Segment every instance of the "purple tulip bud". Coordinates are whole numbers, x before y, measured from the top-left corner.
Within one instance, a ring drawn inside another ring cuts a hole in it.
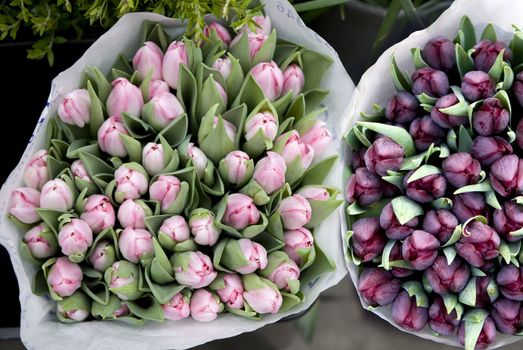
[[[404,178],[404,184],[406,191],[406,195],[410,198],[420,203],[428,203],[434,200],[434,199],[442,197],[445,193],[446,189],[446,181],[444,176],[440,174],[434,174],[426,176],[416,180],[409,183],[408,181],[411,176],[414,172],[414,170],[410,170]]]
[[[219,39],[227,46],[231,43],[231,36],[227,28],[220,24],[216,22],[212,23],[204,26],[203,33],[205,37],[209,38],[211,35],[212,31],[215,31]]]
[[[485,99],[494,95],[495,89],[495,83],[493,79],[486,73],[482,71],[469,71],[463,76],[461,84],[461,90],[466,99],[472,102]]]
[[[434,122],[441,127],[447,129],[453,128],[461,125],[465,125],[469,122],[467,116],[463,116],[451,115],[444,113],[439,110],[456,105],[459,101],[457,96],[453,93],[440,97],[431,111],[431,117]]]
[[[365,167],[365,162],[364,157],[367,149],[363,148],[359,150],[352,150],[351,157],[350,156],[351,160],[352,169],[357,169],[361,167]]]
[[[409,276],[415,273],[415,270],[410,269],[408,268],[392,267],[390,271],[392,272],[393,276],[397,277],[398,278],[404,278]],[[401,250],[401,244],[402,243],[398,242],[393,247],[389,254],[389,262],[403,260],[403,258]]]
[[[409,123],[416,117],[418,112],[420,108],[419,103],[415,96],[410,93],[406,92],[398,92],[398,93],[390,97],[387,102],[385,108],[385,115],[387,119],[393,122],[405,124]]]
[[[492,164],[489,176],[493,189],[502,196],[506,197],[514,193],[520,193],[523,189],[523,160],[519,159],[517,155],[512,154],[504,156]]]
[[[489,166],[500,158],[505,155],[511,154],[513,150],[512,146],[508,142],[502,138],[497,136],[490,137],[479,136],[474,139],[470,153],[472,157],[476,159],[480,162],[482,166]]]
[[[408,291],[402,290],[394,301],[392,307],[392,318],[398,325],[405,329],[412,331],[419,331],[427,324],[428,318],[428,308],[426,307],[417,306],[416,300],[415,296],[410,297]]]
[[[425,270],[434,263],[437,257],[440,244],[436,237],[429,233],[421,230],[416,230],[408,237],[403,241],[402,248],[402,255],[405,260],[411,263],[412,267],[416,270],[421,271]]]
[[[439,334],[447,336],[451,335],[460,324],[460,320],[458,315],[456,309],[452,310],[450,314],[448,313],[443,300],[441,296],[436,296],[432,304],[429,309],[429,325],[432,330]]]
[[[488,275],[483,277],[473,277],[468,281],[467,286],[462,292],[459,296],[460,301],[464,303],[469,306],[476,308],[489,308],[492,304],[499,296],[499,292],[498,287],[492,276]],[[472,295],[472,300],[467,300],[466,295],[462,295],[467,289],[471,287],[471,286],[475,288],[475,295]]]
[[[508,110],[504,108],[500,100],[496,98],[486,98],[483,102],[478,110],[473,113],[473,126],[476,132],[483,136],[488,136],[501,133],[502,131],[506,129],[509,123],[510,115]]]
[[[496,230],[506,240],[510,242],[514,242],[523,238],[516,236],[510,234],[511,232],[519,230],[523,227],[523,207],[514,201],[510,200],[505,202],[501,210],[497,209],[494,211],[493,218],[493,223]]]
[[[224,58],[219,58],[213,63],[212,68],[213,68],[219,71],[224,79],[228,79],[231,73],[232,69],[232,62],[230,58],[228,57],[222,57]]]
[[[485,349],[492,343],[496,340],[496,328],[494,322],[491,317],[487,317],[484,322],[483,327],[480,333],[474,349],[476,350]],[[465,323],[466,322],[462,321],[458,329],[457,335],[459,340],[462,345],[465,345],[465,335],[466,331],[465,327]]]
[[[10,214],[22,223],[31,224],[35,223],[40,221],[40,217],[36,211],[36,210],[40,205],[40,192],[34,188],[26,187],[21,187],[14,190],[11,194],[10,200],[11,200],[9,211]]]
[[[423,151],[428,149],[431,144],[439,145],[445,136],[444,130],[437,124],[433,121],[431,117],[427,115],[421,118],[414,119],[410,126],[409,131],[414,141],[415,145],[417,149]]]
[[[382,137],[375,140],[371,146],[367,150],[364,157],[367,169],[381,176],[388,176],[387,170],[398,171],[404,160],[404,148],[390,138]]]
[[[150,70],[152,70],[152,80],[162,80],[162,65],[164,57],[163,51],[161,49],[158,45],[151,41],[146,41],[143,45],[135,54],[133,58],[132,63],[134,70],[138,72],[138,76],[141,80],[145,79]]]
[[[377,176],[366,168],[358,168],[354,174],[349,179],[347,185],[346,196],[348,201],[352,203],[357,202],[364,206],[369,206],[381,198],[382,194],[381,181]]]
[[[508,299],[502,297],[497,300],[493,304],[491,312],[491,316],[495,323],[497,328],[501,333],[513,335],[519,332],[523,329],[523,307],[521,307],[521,303],[517,301]]]
[[[427,42],[424,47],[421,53],[423,60],[431,67],[435,69],[440,70],[447,72],[451,70],[455,66],[456,62],[455,49],[455,44],[450,40],[442,36],[437,36]]]
[[[502,266],[500,270],[497,275],[496,280],[501,291],[501,292],[506,298],[517,301],[523,301],[523,267],[518,267],[511,264]]]
[[[368,305],[373,307],[382,306],[391,304],[397,296],[401,288],[401,281],[393,276],[390,272],[382,268],[365,268],[359,277],[358,286],[358,290],[361,296]]]
[[[106,106],[108,115],[122,117],[122,113],[126,113],[134,117],[140,118],[142,108],[144,104],[142,93],[140,89],[125,78],[116,78],[111,84],[113,87],[107,99]]]
[[[274,61],[268,62],[262,62],[253,67],[251,71],[252,76],[259,85],[263,92],[265,97],[271,101],[274,101],[280,97],[282,92],[284,80],[283,73]]]
[[[385,205],[382,211],[379,218],[380,225],[385,231],[386,236],[391,239],[399,240],[403,240],[414,232],[419,223],[418,217],[414,218],[402,225],[399,222],[394,211],[391,203],[390,202]]]
[[[101,126],[98,131],[97,136],[98,143],[101,150],[113,156],[124,158],[127,154],[127,150],[124,145],[120,135],[129,135],[129,133],[119,116],[112,116],[106,120]]]
[[[75,125],[81,128],[83,128],[90,120],[91,102],[89,92],[85,89],[76,89],[66,95],[58,107],[58,117],[65,123],[71,125]]]
[[[444,95],[448,92],[449,87],[449,83],[447,75],[444,72],[427,67],[416,69],[412,76],[413,85],[412,86],[412,90],[414,95],[419,95],[423,93],[433,97],[440,97]]]
[[[515,77],[514,82],[512,88],[512,90],[520,106],[523,106],[523,72],[519,72]]]
[[[283,72],[283,81],[282,96],[292,90],[292,95],[293,99],[299,94],[301,93],[304,86],[305,78],[302,70],[299,65],[294,64],[290,64]]]
[[[478,221],[473,221],[465,227],[462,237],[455,245],[456,249],[459,255],[465,259],[468,263],[475,267],[482,268],[485,264],[487,260],[491,260],[495,258],[499,255],[498,249],[500,244],[500,239],[497,233],[489,226]]]
[[[451,185],[458,189],[467,185],[474,184],[478,182],[480,178],[481,166],[478,160],[471,157],[469,153],[461,152],[450,155],[442,163],[442,168],[444,176]]]
[[[172,89],[177,89],[179,80],[180,67],[182,64],[188,66],[188,56],[187,49],[184,42],[180,41],[173,41],[169,46],[166,51],[164,57],[162,67],[162,75],[164,79]]]
[[[462,193],[464,194],[455,195],[453,198],[453,203],[452,212],[458,219],[462,223],[472,217],[480,215],[486,215],[486,203],[485,198],[483,193],[477,192]]]
[[[511,59],[512,55],[511,51],[505,43],[501,41],[482,40],[473,47],[472,57],[474,60],[475,65],[478,70],[488,73],[495,61],[498,55],[504,50],[503,56],[503,60],[508,61]]]
[[[362,262],[368,262],[381,255],[383,249],[387,242],[386,236],[382,233],[378,217],[367,217],[357,220],[352,226],[353,233],[352,238],[352,246],[354,254],[362,260]]]
[[[458,293],[465,288],[470,276],[469,266],[462,260],[456,257],[451,264],[448,264],[446,257],[440,256],[435,260],[434,264],[425,271],[425,275],[431,287],[435,293],[442,294],[446,294],[450,292],[454,293]]]
[[[425,213],[423,224],[423,230],[432,234],[437,237],[442,245],[448,242],[455,228],[459,224],[458,220],[454,214],[447,210],[440,209],[438,210],[431,210]]]

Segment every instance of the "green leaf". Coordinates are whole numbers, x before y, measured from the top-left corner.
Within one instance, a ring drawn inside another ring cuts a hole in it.
[[[297,326],[301,331],[307,343],[311,342],[314,336],[318,319],[319,309],[319,301],[316,301],[303,315],[298,318],[297,322]]]
[[[304,93],[305,92],[312,89],[316,89],[322,85],[322,81],[325,74],[329,69],[334,62],[332,58],[326,55],[321,54],[315,51],[306,48],[300,49],[300,54],[303,65],[303,72],[305,77],[305,81],[303,89]]]
[[[424,212],[422,207],[418,204],[405,196],[401,196],[393,199],[391,202],[393,210],[400,224],[403,225],[412,219],[418,216],[423,215]]]
[[[412,138],[408,132],[404,129],[400,127],[385,124],[377,123],[365,122],[357,121],[356,124],[361,125],[367,128],[376,132],[384,135],[390,138],[402,146],[405,152],[405,156],[409,157],[410,156],[415,154],[416,150]]]
[[[196,79],[189,69],[184,65],[180,65],[179,80],[180,84],[177,90],[177,97],[184,107],[184,109],[190,117],[189,121],[189,125],[191,132],[196,132],[198,129],[199,123],[197,119],[196,110],[197,103],[198,99],[198,88]]]
[[[159,321],[159,322],[164,320],[163,312],[161,307],[159,303],[151,296],[146,296],[140,300],[134,301],[126,301],[127,305],[132,313],[137,316],[141,318],[146,320]]]
[[[461,152],[466,152],[468,153],[472,147],[472,139],[469,133],[463,125],[461,125],[459,131],[459,140],[458,151]]]
[[[371,57],[376,57],[383,44],[389,35],[392,31],[397,19],[401,9],[401,4],[400,0],[391,0],[384,18],[381,24],[373,44],[371,53]]]
[[[456,44],[455,48],[456,60],[457,67],[461,77],[463,77],[466,73],[475,69],[474,62],[470,56],[469,56],[465,50],[460,44]]]
[[[336,269],[336,265],[324,252],[316,242],[314,244],[315,257],[314,261],[311,265],[304,269],[300,277],[300,283],[304,286],[313,281],[325,273],[333,271]]]
[[[251,110],[255,108],[265,97],[263,91],[259,85],[249,72],[236,98],[231,106],[233,108],[245,103],[248,109]]]
[[[459,194],[471,192],[487,192],[492,190],[492,188],[489,181],[484,181],[484,182],[476,184],[470,185],[465,186],[455,190],[453,194]]]
[[[476,39],[475,30],[474,26],[470,20],[467,16],[463,16],[461,20],[459,29],[458,30],[458,36],[457,41],[466,51],[472,48],[476,43]]]
[[[512,60],[511,60],[513,67],[515,67],[520,64],[523,63],[523,32],[519,31],[516,31],[514,35],[510,44],[510,48],[512,52]]]
[[[95,84],[97,96],[98,96],[102,104],[105,104],[110,93],[112,89],[111,85],[105,76],[97,67],[88,65],[85,70],[85,71],[89,79]]]
[[[481,40],[489,40],[493,42],[497,40],[496,30],[495,29],[492,23],[490,22],[484,29],[481,35]]]
[[[338,158],[337,154],[328,157],[321,161],[309,167],[305,172],[302,178],[301,182],[301,186],[314,185],[321,185],[336,162]]]
[[[503,57],[505,50],[503,49],[498,55],[495,61],[491,67],[488,73],[491,78],[497,83],[500,79],[503,72]]]
[[[160,131],[155,139],[156,144],[160,141],[162,136],[172,148],[176,147],[184,141],[187,136],[189,124],[187,114],[184,113],[180,116],[168,124],[165,128]]]
[[[409,177],[407,181],[407,183],[411,183],[415,181],[431,175],[439,174],[442,173],[440,169],[432,165],[423,165],[412,173]]]
[[[428,67],[428,65],[423,59],[421,55],[421,50],[418,46],[418,48],[415,48],[411,49],[411,51],[413,58],[414,65],[416,69],[425,68],[423,67]]]
[[[411,85],[412,83],[410,79],[406,74],[402,72],[398,66],[394,55],[392,58],[391,64],[391,68],[390,68],[393,81],[395,88],[399,91],[411,91]],[[399,0],[392,0],[396,2]]]
[[[273,29],[271,33],[265,41],[250,63],[249,67],[252,67],[259,63],[264,62],[268,62],[272,61],[276,45],[277,36],[276,34],[276,30]]]

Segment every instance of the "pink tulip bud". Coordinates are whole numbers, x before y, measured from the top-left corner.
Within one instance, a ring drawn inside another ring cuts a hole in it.
[[[90,116],[91,102],[89,92],[85,89],[75,89],[67,94],[63,99],[58,108],[58,115],[63,122],[70,125],[75,125],[82,128],[90,121]]]
[[[210,258],[206,255],[198,251],[196,252],[187,252],[175,254],[171,257],[171,262],[175,274],[175,278],[178,283],[194,289],[206,287],[216,278],[217,274]]]
[[[266,313],[276,314],[281,307],[283,299],[281,293],[278,291],[276,286],[267,280],[259,278],[259,283],[250,288],[247,278],[253,275],[244,276],[244,282],[245,290],[243,294],[244,299],[255,312],[262,314],[268,314]],[[263,283],[266,287],[262,287]]]
[[[260,244],[244,238],[238,241],[241,252],[245,258],[248,262],[248,264],[235,270],[241,274],[247,274],[252,273],[259,269],[264,269],[267,265],[268,262],[266,249]]]
[[[70,210],[73,206],[74,202],[73,194],[69,186],[62,179],[58,179],[48,181],[42,188],[42,191],[40,197],[40,207],[42,208],[66,211]]]
[[[211,284],[211,288],[215,290],[222,302],[226,304],[228,307],[236,309],[242,309],[244,305],[243,294],[244,290],[241,278],[238,274],[232,273],[228,273],[226,274],[220,274],[216,280]]]
[[[67,322],[79,322],[84,321],[90,316],[91,304],[90,300],[83,292],[77,292],[72,295],[57,302],[57,306],[56,310],[58,317],[62,320],[67,320]]]
[[[274,152],[267,152],[267,156],[259,160],[255,167],[253,178],[268,195],[272,194],[281,188],[285,183],[285,173],[287,169],[284,159],[278,154]]]
[[[51,257],[58,252],[58,243],[56,239],[55,235],[49,228],[45,223],[41,223],[28,231],[24,236],[23,241],[27,246],[32,256],[37,259],[43,259]]]
[[[224,171],[227,173],[221,176],[232,184],[239,185],[245,183],[249,179],[253,172],[253,166],[252,161],[249,156],[245,152],[241,151],[233,151],[226,155],[226,156],[223,160]],[[220,167],[220,174],[222,171],[222,167]]]
[[[120,206],[118,210],[118,218],[120,225],[124,228],[145,229],[146,227],[144,220],[146,216],[151,216],[152,212],[143,201],[138,200],[134,201],[130,199],[126,199]]]
[[[174,215],[164,220],[159,230],[159,234],[160,232],[166,235],[172,240],[177,243],[185,241],[190,238],[190,231],[189,226],[187,222],[183,216],[179,215]]]
[[[268,277],[269,280],[275,283],[278,288],[285,291],[290,292],[289,281],[299,281],[300,273],[300,268],[293,260],[289,260],[276,267]],[[270,261],[270,255],[269,258]]]
[[[149,85],[149,87],[148,96],[149,100],[157,95],[158,95],[163,92],[169,92],[170,90],[169,86],[165,81],[161,80],[152,80]]]
[[[115,172],[116,188],[116,194],[121,193],[123,197],[122,201],[128,199],[138,199],[142,195],[146,194],[148,187],[148,179],[144,174],[137,170],[135,170],[128,165],[124,164],[118,168]]]
[[[152,120],[151,124],[159,129],[161,129],[165,127],[174,120],[184,113],[183,107],[178,100],[175,95],[169,92],[160,92],[151,98],[144,109],[144,119],[145,117],[145,111],[148,106],[152,104],[152,113],[150,117]]]
[[[204,36],[208,38],[210,37],[213,30],[217,33],[216,34],[221,41],[227,46],[231,43],[231,36],[228,30],[222,25],[216,22],[212,23],[204,26],[203,31]]]
[[[159,174],[163,170],[164,166],[164,154],[162,145],[150,142],[143,148],[142,157],[142,164],[149,175],[153,176]]]
[[[49,175],[47,167],[47,160],[48,154],[47,150],[38,150],[34,155],[27,166],[24,172],[23,177],[24,184],[28,187],[34,188],[39,190],[49,179]]]
[[[95,270],[103,272],[108,268],[114,263],[116,259],[116,255],[115,248],[109,241],[103,240],[98,242],[89,257],[89,261]]]
[[[268,38],[268,36],[264,34],[246,33],[247,37],[249,50],[249,56],[251,60],[255,57],[262,47]],[[230,45],[231,48],[235,46],[241,39],[245,33],[240,33],[233,39]]]
[[[318,186],[306,186],[308,187],[303,187],[296,193],[302,196],[306,199],[310,201],[310,200],[321,201],[326,201],[330,199],[330,194],[327,190],[326,188]]]
[[[301,142],[308,145],[314,149],[314,154],[318,155],[324,152],[329,145],[330,145],[332,141],[332,137],[330,132],[325,126],[325,122],[319,120],[314,123],[314,125],[301,135]]]
[[[88,197],[85,207],[84,211],[81,215],[81,219],[86,222],[94,233],[99,233],[105,229],[114,226],[115,222],[115,212],[113,207],[108,197],[103,195],[99,195],[95,194]]]
[[[133,229],[129,227],[126,228],[120,233],[119,242],[118,241],[120,251],[123,257],[130,262],[137,263],[142,260],[151,257],[153,254],[153,247],[152,236],[150,232],[144,229]]]
[[[172,297],[167,304],[163,304],[162,306],[164,317],[169,320],[175,321],[187,318],[190,314],[190,297],[183,294],[179,292]]]
[[[308,145],[304,143],[302,143],[299,135],[297,131],[293,130],[291,133],[290,137],[288,137],[282,150],[281,149],[281,154],[287,166],[289,166],[298,156],[302,166],[306,170],[310,165],[314,157],[314,149]],[[287,135],[283,135],[276,139],[276,142],[283,139]]]
[[[290,91],[292,91],[292,97],[293,99],[301,93],[304,86],[305,77],[302,70],[299,66],[295,64],[290,64],[283,72],[283,82],[282,95],[286,95]]]
[[[230,140],[233,142],[235,141],[237,133],[237,129],[235,125],[229,121],[222,118],[222,121],[224,125],[227,134]],[[213,123],[213,127],[214,129],[218,125],[219,119],[217,116],[214,116]]]
[[[118,116],[122,117],[122,113],[126,113],[134,117],[140,117],[142,108],[144,104],[142,93],[140,89],[125,78],[117,78],[112,83],[113,88],[108,97],[106,104],[108,115],[113,116]]]
[[[150,186],[149,192],[151,200],[157,200],[161,203],[161,207],[163,211],[167,210],[176,200],[180,191],[181,186],[181,182],[177,177],[170,175],[160,175],[156,181]]]
[[[279,209],[283,224],[283,228],[290,230],[297,229],[305,225],[310,222],[312,211],[311,207],[309,203],[301,194],[295,194],[291,196],[283,199],[280,204]]]
[[[189,65],[188,56],[186,47],[184,43],[180,41],[173,41],[169,46],[164,56],[162,68],[162,72],[164,80],[166,81],[171,88],[176,89],[178,88],[178,84],[180,68],[180,65],[183,64],[187,66]]]
[[[245,138],[247,141],[251,139],[261,130],[264,137],[272,142],[274,140],[277,134],[278,130],[278,125],[277,121],[275,117],[271,112],[267,111],[263,111],[258,113],[251,117],[246,121],[245,128]]]
[[[11,194],[11,202],[10,206],[9,213],[22,223],[30,224],[35,223],[41,219],[35,209],[39,207],[40,201],[40,192],[34,188],[26,187],[21,187],[14,190]]]
[[[75,178],[77,177],[78,178],[86,182],[91,183],[92,181],[86,169],[82,160],[78,159],[71,164],[71,171]]]
[[[138,77],[143,81],[152,68],[152,80],[158,80],[162,79],[162,65],[164,57],[163,53],[160,47],[153,42],[147,40],[139,50],[136,53],[133,58],[132,63],[134,70],[138,72]]]
[[[72,219],[71,222],[63,226],[58,235],[58,240],[63,254],[67,256],[82,255],[86,253],[88,248],[93,244],[93,233],[89,226],[85,221],[78,219]]]
[[[218,314],[223,311],[223,306],[220,302],[220,299],[215,295],[211,293],[204,289],[200,289],[195,291],[194,291],[191,297],[190,305],[191,317],[196,320],[200,322],[210,322],[216,319]]]
[[[188,146],[187,151],[187,155],[192,161],[194,167],[199,178],[203,178],[205,171],[206,168],[208,164],[208,159],[204,152],[199,148],[194,145],[193,143],[189,143]]]
[[[255,225],[260,220],[260,214],[251,197],[240,193],[235,193],[228,196],[225,212],[222,220],[225,224],[238,230],[241,230],[251,225]]]
[[[314,239],[311,233],[308,229],[302,227],[295,230],[289,230],[284,232],[284,241],[285,245],[284,249],[286,254],[297,264],[301,266],[306,261],[302,261],[302,256],[308,255],[308,251],[312,250],[314,247]]]
[[[113,156],[119,157],[121,158],[127,156],[127,151],[120,137],[121,134],[125,135],[129,135],[129,133],[125,126],[121,121],[120,117],[114,116],[109,118],[103,123],[98,131],[97,137],[99,146],[101,150]]]
[[[66,297],[72,295],[80,286],[83,279],[83,274],[81,268],[76,264],[72,262],[66,257],[59,257],[49,271],[47,278],[49,285],[56,294],[61,297]]]
[[[232,70],[232,62],[230,58],[229,57],[225,57],[223,58],[219,58],[213,63],[212,67],[220,72],[222,76],[225,81],[229,77]]]
[[[269,35],[271,32],[271,22],[270,17],[261,15],[257,15],[252,17],[252,19],[255,23],[255,33]],[[245,32],[251,33],[253,32],[251,27],[247,25],[243,26],[240,31]]]
[[[284,80],[283,75],[280,69],[274,61],[269,62],[263,62],[258,64],[252,68],[251,72],[252,76],[260,86],[263,92],[265,97],[271,101],[274,101],[280,97],[282,93],[283,85]]]
[[[214,213],[206,209],[201,208],[197,208],[191,212],[189,220],[189,226],[195,242],[200,245],[207,245],[212,246],[216,244],[221,233],[221,229],[216,226]]]

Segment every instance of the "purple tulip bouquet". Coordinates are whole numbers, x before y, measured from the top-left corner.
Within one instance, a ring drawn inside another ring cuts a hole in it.
[[[364,113],[346,135],[350,156],[350,175],[346,189],[349,230],[346,237],[349,259],[357,268],[354,275],[358,292],[365,305],[376,310],[387,308],[388,319],[402,329],[424,335],[433,333],[432,337],[454,345],[458,342],[467,349],[484,349],[496,344],[497,332],[508,335],[523,335],[523,254],[521,246],[523,235],[523,131],[523,32],[517,28],[507,41],[499,38],[494,25],[477,26],[465,15],[453,36],[433,36],[419,47],[411,50],[414,69],[411,75],[402,71],[393,55],[390,65],[392,79],[396,92],[391,91],[383,106],[374,103],[372,113]]]

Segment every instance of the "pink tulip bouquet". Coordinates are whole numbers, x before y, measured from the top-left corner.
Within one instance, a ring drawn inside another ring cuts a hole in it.
[[[303,302],[302,286],[335,267],[316,242],[314,229],[341,204],[337,189],[322,185],[336,158],[323,155],[332,140],[330,130],[317,117],[324,109],[319,105],[329,92],[321,87],[322,77],[333,61],[330,57],[291,43],[279,40],[269,18],[260,13],[252,25],[232,31],[227,25],[209,23],[205,30],[206,38],[200,45],[185,37],[170,38],[159,23],[144,22],[142,46],[130,57],[120,56],[112,68],[103,72],[95,66],[85,67],[85,83],[64,93],[55,116],[48,121],[46,148],[35,153],[23,173],[24,185],[11,192],[8,217],[26,232],[20,243],[20,252],[37,267],[33,285],[34,294],[50,296],[56,302],[56,318],[67,323],[94,320],[119,320],[134,324],[150,321],[179,320],[190,317],[199,322],[212,322],[223,312],[254,319],[288,310]]]

